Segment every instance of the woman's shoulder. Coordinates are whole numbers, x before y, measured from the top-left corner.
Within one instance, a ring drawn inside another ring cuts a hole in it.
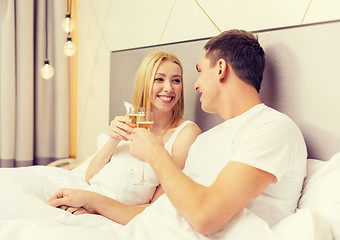
[[[172,155],[180,168],[183,169],[188,153],[189,150],[192,144],[201,133],[202,132],[198,125],[191,121],[183,120],[181,124],[177,127],[176,131],[172,136],[170,143],[171,141],[171,149]]]
[[[178,133],[177,139],[178,138],[189,138],[193,137],[196,138],[199,134],[203,133],[202,132],[198,125],[192,121],[183,119],[181,119],[181,122],[176,129],[176,130]]]
[[[198,125],[195,122],[182,118],[179,122],[176,128],[176,130],[179,130],[181,132],[184,130],[191,132],[192,131],[201,133],[202,132]]]
[[[166,142],[165,146],[170,148],[171,149],[173,144],[180,145],[183,144],[193,138],[195,139],[202,132],[198,125],[193,122],[182,118],[183,119],[179,120],[175,127],[169,130],[167,134],[169,136],[165,137],[166,141],[164,142]]]

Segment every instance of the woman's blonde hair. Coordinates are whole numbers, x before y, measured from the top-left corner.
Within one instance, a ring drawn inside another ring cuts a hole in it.
[[[133,105],[136,110],[139,107],[144,107],[147,115],[151,110],[151,97],[154,80],[155,75],[158,68],[162,61],[170,61],[176,63],[180,67],[181,71],[181,76],[182,88],[181,95],[178,101],[173,108],[173,119],[170,123],[166,130],[171,128],[176,125],[180,119],[182,119],[184,111],[184,105],[183,82],[183,68],[181,63],[177,57],[173,54],[169,52],[161,51],[156,51],[146,56],[142,61],[136,73],[136,77],[133,95]]]

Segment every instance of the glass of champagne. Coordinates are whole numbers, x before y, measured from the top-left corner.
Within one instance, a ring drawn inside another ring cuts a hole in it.
[[[130,112],[129,110],[128,115],[131,121],[129,124],[129,126],[134,128],[137,127],[137,122],[139,122],[144,116],[145,118],[145,109],[143,107],[139,107],[137,111],[135,110],[130,109]]]
[[[150,112],[141,117],[137,123],[137,128],[144,128],[150,131],[152,128],[154,123],[153,118],[153,114],[154,113]],[[145,173],[145,164],[146,163],[142,162],[142,178],[140,182],[136,183],[138,185],[144,184],[146,181],[144,171]]]
[[[152,128],[154,123],[153,118],[153,114],[154,113],[150,112],[146,114],[144,112],[144,116],[142,116],[138,119],[137,120],[137,128],[144,128],[150,131]]]
[[[142,120],[145,116],[145,111],[144,107],[139,107],[137,111],[131,108],[129,109],[128,114],[129,117],[131,121],[129,124],[129,126],[133,128],[137,127],[137,123]],[[135,172],[133,168],[131,168],[128,173],[126,173],[127,176],[131,178],[135,177]]]

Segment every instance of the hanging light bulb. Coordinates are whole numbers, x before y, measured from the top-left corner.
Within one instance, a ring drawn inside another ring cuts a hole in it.
[[[63,50],[65,55],[68,56],[73,56],[75,54],[76,50],[76,46],[72,41],[71,37],[67,37],[67,40],[65,44],[64,43],[64,48]]]
[[[74,27],[74,23],[70,16],[70,13],[66,13],[65,18],[62,23],[62,29],[63,29],[65,33],[71,33],[69,32],[73,31]]]
[[[41,68],[41,76],[42,78],[47,80],[53,77],[54,75],[54,68],[50,65],[49,64],[49,60],[46,59],[44,62],[44,64]]]

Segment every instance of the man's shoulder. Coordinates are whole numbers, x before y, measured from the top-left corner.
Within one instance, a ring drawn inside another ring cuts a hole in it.
[[[253,136],[276,136],[280,138],[285,139],[286,137],[290,138],[294,136],[301,139],[302,134],[300,129],[297,125],[289,116],[270,107],[262,105],[252,116],[248,118],[246,122],[244,122],[242,128],[240,128],[240,134],[244,134]]]
[[[290,125],[296,127],[296,123],[290,117],[284,113],[277,110],[271,107],[264,105],[263,107],[263,111],[257,116],[260,122],[265,123],[272,122],[278,125],[285,125],[289,126]]]

